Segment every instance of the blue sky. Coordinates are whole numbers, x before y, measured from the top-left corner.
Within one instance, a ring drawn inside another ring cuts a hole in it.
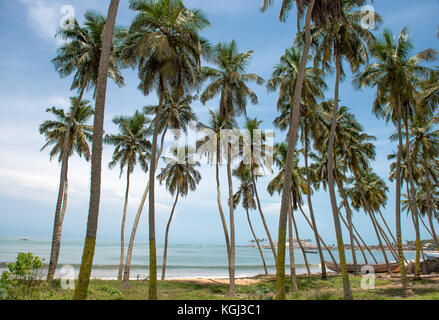
[[[44,142],[38,131],[38,125],[49,116],[44,111],[50,106],[66,107],[73,92],[69,91],[71,78],[60,79],[51,62],[60,43],[53,36],[63,17],[60,9],[66,5],[74,6],[77,19],[81,22],[86,9],[94,9],[106,15],[108,1],[96,0],[0,0],[0,113],[0,236],[40,237],[49,238],[51,234],[60,167],[56,161],[49,162],[48,152],[39,151]],[[259,11],[260,0],[185,0],[186,6],[204,9],[212,25],[203,34],[213,43],[236,40],[241,51],[255,50],[248,72],[257,73],[265,79],[269,78],[273,67],[285,49],[292,44],[296,31],[295,11],[285,24],[276,19],[279,11],[278,4],[263,15]],[[200,170],[203,177],[197,191],[179,202],[169,241],[176,243],[222,243],[224,239],[216,203],[214,166],[204,165]],[[388,27],[396,34],[406,25],[410,28],[416,52],[431,47],[439,50],[439,40],[433,35],[438,26],[439,0],[381,0],[374,3],[375,10],[384,17],[383,26]],[[394,129],[370,113],[375,90],[356,91],[351,87],[349,74],[341,86],[341,103],[349,107],[368,133],[377,136],[377,159],[371,164],[374,170],[388,182],[389,163],[385,157],[396,148],[388,139]],[[89,195],[90,166],[86,161],[75,156],[70,161],[69,171],[70,193],[63,234],[65,238],[84,238]],[[98,238],[118,240],[126,179],[119,179],[119,170],[109,170],[106,166],[111,159],[112,148],[106,147],[104,151],[104,164]],[[117,114],[129,115],[146,105],[158,102],[155,96],[144,97],[137,89],[138,81],[137,74],[131,70],[124,70],[126,86],[120,90],[109,80],[105,122],[105,132],[116,132],[111,120]],[[248,114],[264,121],[263,128],[271,129],[276,112],[277,93],[268,93],[264,86],[251,85],[259,98],[259,105],[249,105]],[[335,243],[334,230],[328,194],[319,191],[312,199],[320,232],[328,243]],[[280,200],[278,196],[270,197],[265,189],[270,177],[260,179],[260,196],[272,235],[276,238]],[[173,199],[162,185],[157,190],[157,236],[161,242]],[[138,169],[133,176],[129,206],[127,234],[131,231],[131,226],[147,177]],[[237,243],[247,243],[251,236],[243,210],[238,209],[236,213]],[[355,215],[354,220],[364,238],[371,243],[377,243],[370,223],[361,211]],[[128,26],[135,13],[128,8],[128,0],[121,0],[117,24]],[[389,200],[384,214],[394,229],[394,185],[389,182]],[[214,100],[204,106],[197,101],[193,106],[200,120],[206,121],[208,108],[216,109],[218,102]],[[312,233],[302,218],[298,215],[300,238],[313,238]],[[403,240],[415,238],[410,220],[403,218]],[[144,242],[147,238],[147,221],[144,215],[141,221],[137,239]],[[257,235],[265,237],[257,212],[252,212]],[[333,79],[329,76],[327,98],[333,98]],[[225,168],[222,168],[222,186],[226,186]],[[226,189],[223,188],[223,205],[226,205]],[[276,139],[284,139],[279,134]]]

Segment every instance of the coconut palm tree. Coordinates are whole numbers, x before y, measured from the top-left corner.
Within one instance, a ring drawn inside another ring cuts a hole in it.
[[[241,182],[241,183],[233,198],[235,207],[241,202],[242,206],[246,211],[247,220],[252,234],[255,242],[258,248],[262,261],[264,269],[265,275],[268,275],[268,272],[264,257],[258,238],[255,233],[251,220],[249,213],[250,208],[251,209],[255,210],[257,206],[255,201],[256,187],[253,180],[250,167],[248,166],[245,168],[241,166],[233,171],[233,175],[237,177]]]
[[[255,197],[258,210],[273,253],[274,261],[276,261],[276,253],[274,244],[263,213],[256,182],[259,176],[263,176],[266,170],[272,172],[272,167],[273,147],[267,143],[268,138],[264,132],[259,128],[263,121],[260,121],[256,118],[253,119],[247,118],[245,122],[244,129],[248,132],[248,136],[241,141],[243,147],[239,149],[243,156],[237,170],[240,171],[246,172],[250,165],[250,173],[254,189]]]
[[[377,87],[377,95],[373,107],[373,111],[377,116],[386,117],[386,121],[391,120],[397,128],[398,136],[398,150],[396,162],[396,207],[395,211],[396,219],[396,234],[402,284],[404,294],[408,293],[406,271],[404,263],[404,256],[402,248],[401,223],[401,160],[403,149],[402,120],[406,118],[403,116],[404,108],[408,106],[407,102],[412,99],[417,75],[427,75],[428,69],[419,65],[420,62],[431,60],[435,54],[434,50],[428,49],[418,53],[410,57],[409,55],[412,45],[408,35],[408,29],[404,28],[396,40],[390,30],[386,29],[383,33],[382,38],[374,41],[370,46],[370,53],[376,62],[369,65],[360,73],[355,76],[354,81],[358,88],[368,86],[373,87]],[[406,156],[410,159],[410,154]]]
[[[84,100],[79,103],[77,97],[70,98],[71,104],[67,115],[64,110],[53,107],[45,111],[50,113],[56,117],[56,120],[47,120],[42,123],[39,128],[40,134],[44,134],[46,138],[46,143],[41,150],[53,145],[53,147],[50,152],[50,159],[58,155],[60,164],[64,156],[64,139],[68,136],[67,147],[67,160],[76,152],[79,156],[83,156],[88,162],[90,158],[90,151],[88,143],[92,138],[93,128],[86,124],[93,115],[93,110],[88,101]],[[68,167],[68,160],[61,169],[61,175],[63,174],[63,170],[66,169],[66,174],[64,182],[62,206],[53,234],[51,257],[51,264],[53,272],[49,278],[53,279],[58,260],[61,242],[62,226],[67,206],[68,190],[68,179],[67,175]],[[75,114],[75,118],[71,121],[73,111],[78,104]],[[66,135],[65,130],[70,130],[70,134]]]
[[[72,112],[72,119],[74,119],[77,111],[83,98],[85,91],[92,88],[96,88],[100,58],[102,47],[102,37],[106,20],[101,14],[93,11],[87,11],[85,14],[85,22],[82,28],[76,20],[73,22],[73,28],[61,29],[57,32],[55,36],[65,41],[57,50],[57,55],[52,61],[56,70],[62,78],[73,75],[71,90],[78,90],[79,94]],[[63,147],[65,156],[61,161],[61,171],[59,188],[56,206],[51,255],[48,272],[48,280],[51,285],[57,265],[58,257],[56,252],[59,250],[56,238],[56,230],[60,228],[60,214],[62,203],[65,182],[67,174],[67,155],[68,146],[66,143]],[[113,40],[113,48],[110,54],[108,76],[113,79],[119,87],[123,86],[124,80],[120,72],[118,61],[118,40],[123,32],[122,28],[116,28],[116,35]],[[64,141],[68,142],[70,130],[66,130]],[[69,123],[70,128],[74,123]],[[93,95],[96,96],[96,90]]]
[[[138,13],[130,27],[130,34],[125,41],[124,57],[127,64],[138,65],[140,82],[139,89],[146,95],[156,88],[159,98],[159,103],[154,121],[154,131],[152,139],[151,159],[149,175],[149,258],[150,279],[149,296],[153,300],[157,299],[157,265],[155,231],[155,164],[157,153],[157,143],[160,127],[160,121],[166,93],[175,90],[179,95],[183,95],[197,88],[201,81],[201,58],[206,51],[207,45],[205,40],[198,34],[209,25],[208,20],[200,10],[188,10],[180,0],[131,0],[130,8]]]
[[[256,74],[249,74],[244,72],[254,51],[248,51],[240,54],[236,43],[234,40],[229,43],[220,43],[214,48],[213,55],[213,63],[219,68],[207,67],[203,67],[203,74],[206,80],[211,81],[201,95],[200,100],[203,104],[220,94],[219,117],[221,122],[226,125],[229,119],[234,119],[241,115],[246,115],[247,102],[248,98],[252,104],[257,104],[258,100],[256,95],[246,84],[250,82],[255,82],[260,85],[265,81]],[[226,151],[229,204],[230,245],[230,277],[229,294],[233,296],[235,289],[235,231],[233,201],[233,191],[231,161],[232,153],[230,148]],[[229,127],[222,129],[233,129]]]
[[[168,129],[176,130],[186,132],[187,128],[191,121],[196,121],[197,119],[191,108],[191,104],[194,98],[191,96],[179,96],[175,91],[171,94],[166,94],[164,105],[162,106],[163,110],[159,125],[159,133],[161,134],[160,149],[157,154],[155,165],[157,171],[158,162],[164,149],[164,142]],[[134,242],[139,222],[149,190],[149,181],[144,190],[135,218],[132,229],[128,247],[122,286],[128,289],[129,285],[130,270],[132,254],[134,246]],[[158,110],[158,106],[144,106],[144,113],[148,115],[154,115]]]
[[[316,64],[321,65],[324,70],[329,70],[333,61],[336,69],[334,96],[334,106],[329,137],[328,148],[328,187],[331,203],[339,253],[345,299],[352,299],[352,295],[350,291],[349,279],[346,269],[346,262],[337,202],[334,185],[335,182],[333,172],[334,162],[334,148],[339,102],[339,85],[344,72],[342,65],[342,60],[345,59],[350,65],[352,72],[357,72],[360,65],[368,63],[367,44],[374,39],[372,32],[363,27],[361,23],[363,15],[360,11],[356,11],[360,6],[364,5],[366,1],[348,0],[346,1],[340,1],[340,15],[335,17],[329,17],[328,22],[326,24],[312,28],[311,32],[313,41],[315,45],[315,53],[314,60]],[[379,22],[380,18],[377,14],[375,20]]]
[[[113,123],[119,127],[119,133],[104,136],[104,143],[115,146],[113,154],[112,160],[109,164],[110,169],[115,167],[118,163],[120,166],[120,178],[126,166],[126,187],[122,218],[121,231],[121,249],[120,262],[118,276],[118,280],[122,280],[123,267],[124,263],[125,237],[125,226],[128,203],[129,190],[130,186],[130,176],[134,170],[136,165],[139,164],[143,171],[147,173],[151,146],[147,138],[151,133],[151,130],[146,127],[148,120],[143,113],[136,111],[134,115],[130,117],[122,116],[118,116],[113,119]]]
[[[183,156],[176,148],[172,152],[173,157],[164,157],[167,163],[166,167],[162,169],[161,173],[157,177],[162,185],[165,180],[166,187],[173,197],[175,194],[175,199],[166,228],[164,249],[161,280],[165,280],[166,265],[167,257],[168,239],[170,227],[174,214],[176,206],[180,196],[186,197],[189,191],[195,191],[197,186],[201,180],[201,175],[195,168],[201,164],[190,158],[189,152],[189,148],[186,147],[182,150],[184,154]]]
[[[317,100],[323,98],[323,90],[327,88],[323,79],[321,70],[310,67],[305,69],[305,74],[302,92],[302,102],[300,108],[301,121],[298,123],[301,130],[301,140],[305,147],[304,153],[305,163],[305,169],[307,173],[307,177],[308,191],[311,187],[308,169],[308,155],[310,138],[311,132],[315,135],[318,131],[319,119],[315,106],[317,106]],[[290,122],[290,116],[289,89],[291,91],[297,80],[298,70],[300,65],[301,57],[300,53],[293,47],[291,49],[287,49],[281,58],[279,64],[274,67],[272,77],[267,83],[267,90],[273,91],[279,88],[278,109],[282,114],[274,120],[274,124],[282,130],[287,130]],[[307,195],[308,205],[313,228],[322,269],[321,278],[326,280],[326,269],[314,215],[314,212],[311,199],[311,191]]]
[[[80,270],[75,289],[74,300],[85,300],[87,295],[88,288],[93,261],[96,239],[99,211],[101,184],[102,151],[104,130],[103,128],[108,72],[110,64],[113,41],[113,36],[119,4],[119,0],[111,0],[102,39],[102,48],[99,61],[98,75],[96,85],[96,102],[94,122],[93,128],[94,132],[93,136],[92,157],[91,180],[90,197],[89,210],[86,234]]]
[[[425,120],[415,116],[410,125],[410,133],[411,137],[410,142],[415,163],[419,163],[423,168],[424,175],[420,175],[426,178],[424,179],[426,202],[426,214],[427,214],[433,238],[436,244],[438,251],[439,249],[439,242],[435,231],[432,216],[433,216],[432,205],[433,207],[432,200],[431,169],[430,164],[431,160],[436,159],[439,155],[439,131],[436,127],[438,119],[434,117],[430,117]]]
[[[292,173],[298,132],[300,109],[299,107],[301,102],[303,82],[306,66],[311,45],[311,20],[316,27],[325,27],[329,26],[331,22],[338,21],[343,17],[342,2],[338,0],[299,0],[296,1],[297,7],[298,32],[300,28],[299,19],[303,16],[304,8],[307,8],[304,26],[304,39],[303,51],[298,73],[298,78],[294,86],[294,90],[290,90],[289,101],[290,99],[291,111],[290,123],[288,135],[288,151],[285,172],[285,177],[289,177]],[[279,221],[279,232],[277,266],[277,279],[276,283],[278,299],[285,299],[285,270],[284,272],[285,256],[286,226],[290,200],[289,187],[290,180],[286,178],[286,184],[282,194],[281,207]],[[288,11],[292,8],[293,0],[283,0],[281,12],[279,18],[281,21],[285,21]],[[273,4],[274,0],[263,0],[261,10],[264,11]],[[344,286],[346,294],[346,298],[350,298],[346,275],[344,272]]]

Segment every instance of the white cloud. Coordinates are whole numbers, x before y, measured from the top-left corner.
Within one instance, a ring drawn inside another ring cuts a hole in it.
[[[26,7],[29,23],[32,29],[37,32],[40,37],[48,41],[52,42],[56,41],[54,37],[58,27],[60,26],[60,22],[63,16],[60,11],[62,6],[59,1],[55,1],[49,0],[50,1],[36,0],[20,0]]]

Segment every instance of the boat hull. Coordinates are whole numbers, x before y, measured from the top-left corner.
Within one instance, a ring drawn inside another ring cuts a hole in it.
[[[369,264],[367,265],[373,267],[375,273],[384,273],[388,271],[387,266],[386,264]],[[339,264],[336,264],[332,262],[325,262],[326,265],[329,270],[336,272],[340,272],[341,269]],[[396,273],[400,271],[400,269],[399,262],[392,262],[394,263],[390,263],[390,268],[392,272]],[[348,272],[352,273],[356,271],[353,264],[346,264],[347,273]],[[366,266],[366,264],[358,264],[358,266],[361,272],[362,267]]]

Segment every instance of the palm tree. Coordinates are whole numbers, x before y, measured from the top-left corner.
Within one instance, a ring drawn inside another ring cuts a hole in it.
[[[154,89],[158,89],[159,105],[155,114],[149,177],[149,260],[150,275],[149,298],[153,300],[157,299],[157,265],[155,231],[155,164],[157,153],[157,143],[160,127],[160,121],[166,93],[175,90],[180,95],[184,95],[186,91],[196,89],[201,80],[201,57],[206,51],[207,46],[205,41],[199,36],[199,32],[209,25],[208,20],[200,10],[188,10],[180,0],[131,0],[130,8],[138,12],[130,28],[131,33],[125,41],[125,55],[127,64],[138,65],[139,77],[141,81],[139,88],[146,96]]]
[[[89,211],[85,241],[79,276],[75,289],[74,300],[84,300],[86,299],[93,261],[96,239],[99,211],[101,184],[101,174],[102,158],[103,136],[104,131],[103,127],[107,84],[109,66],[113,41],[113,36],[119,4],[119,0],[111,0],[109,7],[107,19],[103,33],[102,44],[102,48],[99,63],[98,76],[96,84],[96,104],[93,130],[94,130],[93,138],[92,157],[91,180]]]
[[[71,90],[78,89],[79,95],[71,114],[71,119],[74,119],[78,110],[84,94],[87,89],[96,88],[101,50],[102,50],[102,37],[106,20],[103,16],[93,11],[87,11],[85,14],[85,24],[82,28],[75,19],[73,28],[69,29],[61,29],[56,33],[56,37],[60,38],[66,42],[57,50],[57,55],[52,61],[56,70],[62,78],[67,77],[74,74]],[[58,257],[56,252],[59,250],[56,238],[56,230],[60,228],[60,213],[63,199],[65,182],[67,175],[67,155],[68,146],[66,143],[63,147],[65,157],[61,161],[61,171],[59,188],[56,206],[53,237],[52,242],[51,257],[48,272],[48,278],[49,284],[52,284],[53,279],[57,265]],[[118,86],[123,86],[124,80],[120,72],[117,56],[118,44],[117,37],[115,37],[113,45],[114,49],[110,54],[110,58],[108,76],[113,79]],[[68,128],[65,132],[64,142],[68,142],[70,131]],[[117,29],[116,33],[122,33],[122,29]],[[68,124],[71,128],[73,123]]]
[[[157,170],[158,162],[164,149],[164,141],[169,128],[176,130],[187,131],[187,127],[191,121],[196,121],[197,119],[191,108],[191,104],[194,98],[188,95],[186,96],[178,96],[175,92],[172,94],[167,94],[164,102],[162,115],[160,119],[160,127],[159,131],[161,135],[160,148],[157,155],[155,163],[155,167]],[[144,190],[135,218],[132,229],[128,247],[123,280],[123,287],[128,288],[129,286],[129,281],[131,261],[135,237],[140,219],[149,190],[149,181]],[[149,115],[154,114],[158,111],[158,106],[144,106],[144,113]]]
[[[299,160],[297,156],[294,165],[294,170],[291,179],[292,180],[291,187],[291,209],[289,213],[292,224],[294,227],[299,246],[302,252],[308,275],[310,275],[310,270],[305,250],[300,240],[297,226],[294,215],[294,211],[301,207],[302,199],[301,194],[308,192],[305,180],[303,177],[303,171],[298,167]],[[275,151],[274,155],[275,163],[278,167],[280,171],[267,186],[267,191],[272,195],[276,192],[280,194],[285,186],[284,177],[284,172],[287,150],[287,146],[285,143],[275,144]],[[293,247],[293,239],[290,237],[289,247]]]
[[[439,155],[439,131],[436,126],[438,119],[434,117],[431,117],[424,120],[417,117],[415,117],[411,123],[410,130],[411,139],[410,143],[414,157],[414,162],[422,164],[425,179],[424,179],[426,202],[426,210],[433,238],[436,244],[438,251],[439,249],[439,242],[434,227],[432,217],[433,216],[432,209],[433,204],[432,201],[431,168],[430,164],[431,160],[436,159]]]
[[[419,65],[419,62],[431,60],[434,56],[434,50],[428,49],[418,53],[411,57],[409,55],[412,45],[409,39],[408,33],[408,29],[404,28],[396,40],[390,30],[386,29],[383,34],[382,39],[375,40],[370,47],[370,53],[375,58],[376,62],[369,65],[360,73],[354,77],[354,83],[360,88],[366,86],[377,87],[377,96],[373,106],[374,113],[378,116],[386,117],[386,121],[390,120],[396,125],[398,134],[398,150],[396,162],[396,208],[395,212],[396,218],[396,234],[401,276],[404,293],[408,293],[406,271],[404,263],[404,256],[402,246],[401,223],[401,159],[403,150],[402,129],[403,109],[413,96],[415,79],[416,75],[423,75],[427,74],[427,69]],[[409,167],[412,160],[408,159]],[[409,152],[407,157],[410,158]]]
[[[305,69],[305,74],[302,92],[302,98],[299,127],[301,130],[301,139],[305,146],[305,169],[307,173],[307,178],[308,190],[311,190],[308,168],[308,160],[309,140],[311,132],[315,135],[319,129],[319,117],[314,107],[317,105],[317,99],[323,98],[323,90],[326,89],[326,84],[322,78],[322,74],[319,69],[310,67]],[[273,91],[279,88],[278,109],[282,112],[280,116],[274,120],[274,124],[282,130],[287,130],[290,122],[291,105],[288,103],[290,91],[297,80],[299,66],[301,59],[300,53],[293,47],[290,49],[286,49],[284,54],[280,60],[280,64],[276,65],[273,72],[272,77],[267,83],[268,90]],[[326,269],[316,224],[314,214],[311,198],[311,192],[308,192],[307,198],[313,228],[322,268],[321,278],[326,280]]]
[[[285,177],[289,177],[292,174],[298,130],[303,81],[311,43],[311,21],[314,21],[316,27],[327,27],[335,21],[340,21],[343,16],[342,6],[342,2],[338,0],[312,0],[308,1],[300,0],[296,0],[297,7],[298,32],[300,28],[299,19],[303,16],[304,8],[307,7],[304,30],[305,37],[302,56],[299,68],[297,81],[294,86],[294,90],[290,90],[289,100],[292,107],[291,112],[290,123],[288,135],[288,151],[285,172]],[[289,197],[290,183],[289,179],[286,179],[286,188],[283,189],[280,215],[279,220],[279,233],[277,265],[277,299],[285,299],[285,270],[284,272],[285,256],[286,226],[290,200]],[[281,21],[285,21],[288,11],[292,8],[293,0],[283,0],[281,12],[279,17]],[[261,10],[264,11],[273,4],[274,0],[263,0]],[[344,287],[348,299],[349,297],[349,292],[346,274],[345,275]]]
[[[93,110],[88,101],[84,100],[79,103],[77,97],[70,98],[71,106],[67,115],[64,110],[53,107],[45,111],[55,116],[57,120],[47,120],[42,123],[39,128],[40,134],[44,134],[47,142],[41,149],[42,151],[53,144],[53,147],[50,153],[50,159],[58,155],[60,164],[64,156],[64,139],[68,136],[67,147],[67,160],[76,152],[79,156],[83,155],[88,162],[90,158],[90,151],[88,143],[92,138],[93,128],[85,123],[93,116]],[[61,169],[61,173],[66,168],[66,174],[64,182],[62,207],[53,234],[51,257],[51,266],[54,272],[50,277],[53,279],[57,264],[59,255],[61,240],[62,227],[67,205],[68,185],[68,179],[67,175],[68,167],[68,160]],[[71,121],[73,109],[78,105],[73,121]],[[70,130],[70,134],[66,135],[66,130]]]
[[[355,11],[359,6],[364,5],[365,1],[348,0],[340,2],[340,16],[336,17],[330,17],[328,23],[317,27],[312,30],[312,37],[315,44],[315,55],[314,59],[316,64],[321,64],[323,69],[329,69],[333,59],[334,61],[336,70],[334,96],[334,106],[329,137],[328,148],[328,187],[331,203],[339,253],[345,299],[352,299],[348,275],[346,268],[346,263],[343,240],[339,218],[337,201],[335,192],[333,171],[334,165],[334,157],[333,159],[339,100],[339,86],[341,78],[344,73],[342,66],[342,59],[345,58],[350,65],[352,71],[357,72],[360,65],[368,62],[367,47],[365,45],[374,39],[373,34],[361,25],[361,20],[363,16],[361,11]],[[380,20],[378,15],[376,21]]]
[[[211,81],[199,98],[203,104],[220,94],[219,116],[222,123],[227,124],[229,119],[234,119],[241,115],[246,115],[247,100],[250,99],[252,104],[257,104],[258,100],[256,95],[247,85],[247,83],[253,81],[261,85],[264,80],[256,74],[246,74],[245,70],[254,51],[248,51],[244,53],[239,53],[236,42],[233,41],[227,44],[218,44],[215,48],[213,54],[213,63],[219,68],[203,67],[204,78]],[[234,220],[233,197],[232,172],[231,165],[231,151],[229,147],[227,151],[227,172],[229,195],[229,213],[230,235],[230,267],[230,279],[229,294],[233,296],[235,289],[235,229]],[[229,127],[222,129],[233,129]]]
[[[223,228],[225,238],[229,268],[229,276],[230,278],[232,273],[231,266],[231,248],[229,232],[225,216],[222,205],[221,198],[220,175],[220,168],[219,166],[223,156],[220,143],[221,139],[221,128],[227,127],[236,128],[237,124],[233,119],[229,119],[226,124],[220,117],[219,112],[216,112],[209,110],[210,117],[209,126],[202,123],[197,124],[201,133],[205,133],[205,135],[197,141],[197,151],[199,155],[207,157],[208,163],[215,163],[217,191],[217,203]]]
[[[121,249],[120,262],[118,276],[118,280],[122,280],[123,267],[124,263],[125,237],[125,228],[130,182],[130,175],[134,170],[137,163],[139,163],[143,171],[147,173],[148,167],[148,162],[150,158],[150,150],[151,146],[147,138],[151,131],[145,126],[148,122],[144,114],[137,111],[132,117],[118,116],[113,119],[113,123],[118,125],[120,133],[104,136],[104,143],[112,145],[116,148],[113,153],[112,161],[108,164],[110,168],[114,168],[119,162],[120,166],[120,178],[126,166],[126,188],[121,227]]]
[[[257,177],[263,175],[265,169],[272,171],[272,163],[273,147],[266,143],[267,137],[259,128],[262,122],[256,118],[252,119],[246,118],[244,129],[248,131],[248,141],[242,141],[242,147],[240,149],[243,155],[243,158],[238,167],[238,171],[242,170],[246,172],[248,168],[246,167],[250,166],[250,173],[254,189],[257,207],[273,253],[274,261],[276,261],[276,254],[275,247],[264,216],[261,205],[256,183]]]
[[[173,151],[173,158],[166,157],[167,166],[163,168],[161,172],[157,177],[161,183],[165,180],[166,187],[171,194],[176,196],[166,228],[164,250],[162,268],[162,275],[161,280],[165,280],[166,265],[168,242],[169,229],[172,221],[177,203],[180,195],[186,197],[189,191],[194,191],[201,180],[201,175],[195,168],[201,164],[198,162],[194,162],[190,157],[188,151],[189,151],[188,147],[183,148],[184,155],[183,158],[175,148]]]
[[[234,195],[233,199],[235,207],[241,202],[243,207],[246,211],[247,219],[252,234],[255,242],[257,245],[262,261],[264,269],[265,275],[268,275],[268,272],[263,253],[258,239],[253,228],[253,227],[249,213],[250,208],[251,209],[255,210],[257,206],[255,201],[256,187],[253,181],[251,170],[248,166],[245,168],[241,166],[233,171],[234,176],[238,177],[241,183],[237,191]]]

